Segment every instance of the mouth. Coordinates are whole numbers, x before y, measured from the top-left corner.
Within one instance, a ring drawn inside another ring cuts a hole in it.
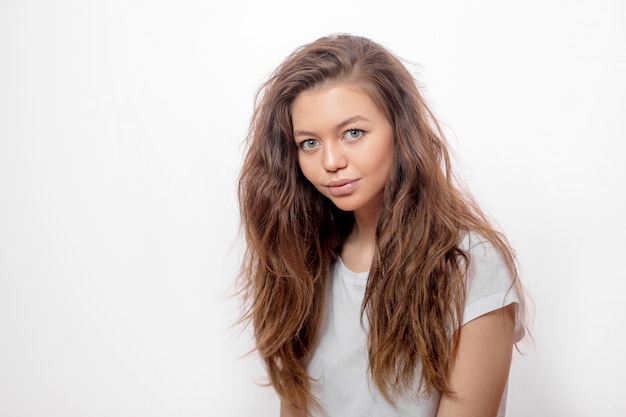
[[[328,189],[330,194],[335,197],[339,197],[347,195],[352,193],[357,186],[359,181],[358,179],[343,179],[345,180],[332,181],[327,184]]]
[[[327,184],[327,187],[341,187],[354,182],[359,181],[356,179],[343,179],[345,180],[332,181]]]

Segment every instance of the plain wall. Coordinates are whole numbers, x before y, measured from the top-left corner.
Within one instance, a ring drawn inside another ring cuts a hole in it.
[[[371,37],[410,62],[457,155],[460,173],[518,250],[524,281],[535,301],[534,346],[514,359],[509,386],[509,416],[625,416],[623,330],[626,326],[624,254],[626,199],[626,8],[621,1],[394,1],[166,1],[4,1],[0,1],[0,416],[278,416],[278,403],[271,389],[262,387],[263,370],[255,356],[242,357],[252,346],[248,332],[232,326],[238,315],[238,300],[230,296],[241,255],[236,197],[236,182],[255,90],[266,76],[294,48],[331,32],[348,32]]]

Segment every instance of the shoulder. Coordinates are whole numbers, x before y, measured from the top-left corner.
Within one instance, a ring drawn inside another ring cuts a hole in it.
[[[494,245],[482,234],[476,231],[462,230],[459,234],[458,242],[459,248],[467,252],[478,251],[486,249],[491,249],[495,250]]]
[[[459,246],[468,256],[468,267],[465,284],[466,288],[466,295],[463,324],[483,315],[514,303],[516,312],[516,342],[523,337],[523,332],[520,307],[522,303],[522,292],[517,277],[517,272],[511,269],[516,267],[507,263],[504,256],[496,246],[482,235],[474,232],[465,232],[459,241]]]
[[[461,234],[459,241],[459,247],[468,257],[469,265],[467,286],[477,279],[482,281],[489,280],[493,280],[507,282],[509,287],[514,278],[515,272],[512,268],[516,265],[509,265],[506,260],[504,255],[489,239],[476,232],[470,231],[466,231]]]

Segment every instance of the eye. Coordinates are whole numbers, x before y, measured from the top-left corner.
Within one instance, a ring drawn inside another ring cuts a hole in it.
[[[361,138],[364,133],[363,130],[357,129],[350,129],[344,132],[344,137],[347,139],[351,140],[355,140]]]
[[[306,150],[310,150],[316,147],[317,145],[317,140],[313,139],[308,139],[301,141],[300,144],[301,149]]]

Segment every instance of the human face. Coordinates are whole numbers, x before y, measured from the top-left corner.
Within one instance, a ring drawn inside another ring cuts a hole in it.
[[[341,83],[302,92],[297,96],[292,105],[292,122],[294,130],[294,137],[298,147],[298,158],[300,167],[304,175],[318,191],[328,198],[341,210],[353,211],[357,217],[360,213],[374,215],[378,212],[383,191],[390,174],[393,158],[393,130],[388,120],[365,92],[356,85]]]

